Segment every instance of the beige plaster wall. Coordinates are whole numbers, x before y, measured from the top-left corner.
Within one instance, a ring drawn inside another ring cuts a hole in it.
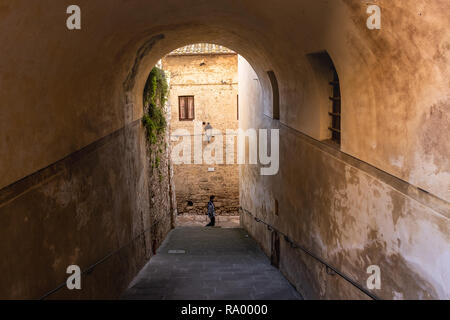
[[[408,183],[402,192],[433,204],[436,210],[429,204],[399,219],[405,227],[399,240],[410,248],[400,252],[404,260],[415,261],[412,275],[426,268],[424,252],[429,251],[437,266],[446,259],[434,251],[448,248],[448,203],[450,199],[449,128],[449,18],[450,4],[447,0],[375,1],[382,8],[382,29],[373,31],[366,29],[367,4],[358,0],[286,0],[279,2],[248,0],[231,2],[223,1],[170,0],[166,1],[77,0],[82,12],[82,31],[68,31],[65,24],[69,2],[56,0],[13,0],[0,3],[0,40],[3,49],[0,53],[0,186],[3,195],[8,194],[24,179],[121,129],[142,116],[142,93],[149,71],[162,56],[188,43],[215,42],[239,52],[253,65],[259,78],[262,91],[261,109],[256,109],[252,121],[260,125],[259,115],[271,113],[270,85],[265,72],[273,69],[279,82],[281,102],[281,123],[317,138],[314,132],[306,130],[301,114],[308,115],[307,108],[315,108],[312,97],[305,105],[305,94],[315,81],[306,54],[326,50],[333,59],[340,77],[343,100],[342,151]],[[29,229],[19,214],[56,218],[48,226],[63,230],[56,240],[64,242],[71,227],[58,220],[58,206],[35,206],[20,191],[14,198],[18,207],[8,207],[10,222],[2,224],[5,234],[26,236],[34,239],[35,251],[44,250],[49,227]],[[442,277],[442,284],[426,272],[420,274],[433,289],[432,296],[448,296],[448,278],[433,264],[434,277]],[[125,172],[120,181],[107,181],[97,186],[82,184],[90,194],[98,194],[112,185],[123,185],[123,178],[136,183],[139,171],[137,166]],[[99,157],[86,165],[107,175],[132,165],[132,160],[112,164]],[[42,288],[54,283],[50,274],[40,279],[44,285],[38,285],[34,276],[26,286],[18,281],[16,292],[26,297],[29,287]],[[327,173],[336,180],[344,179],[342,167],[333,175],[333,159],[316,163],[318,172]],[[285,167],[295,164],[295,173],[305,167],[301,153],[305,148],[289,148],[294,152]],[[10,241],[2,247],[2,254],[19,261],[19,241]],[[95,212],[107,221],[111,212],[128,212],[115,203],[111,208],[101,208]],[[126,189],[118,188],[116,193],[125,198],[128,208],[137,205]],[[20,279],[23,272],[2,263],[13,279]],[[129,159],[142,159],[142,150],[124,149],[125,153],[138,152]],[[297,195],[291,201],[294,208],[301,209],[304,203]],[[381,227],[372,222],[371,229],[387,231],[388,218]],[[288,190],[293,185],[288,176],[276,186],[285,185]],[[100,241],[98,228],[93,227],[89,234]],[[76,217],[77,202],[67,212]],[[76,193],[76,187],[68,184],[67,194]],[[310,197],[321,188],[306,188]],[[95,207],[99,199],[90,199],[86,205]],[[37,193],[43,186],[40,181],[32,186]],[[253,179],[254,190],[265,184]],[[429,238],[435,249],[430,250],[424,239]],[[389,197],[376,205],[388,206]],[[120,273],[117,269],[110,268],[111,276]],[[117,142],[116,148],[121,149],[128,145]],[[145,192],[143,184],[134,194]],[[385,246],[393,248],[391,236]],[[37,269],[48,265],[39,260]],[[395,211],[384,208],[383,215]],[[106,228],[115,235],[118,229]],[[420,289],[409,290],[417,296]],[[336,183],[334,191],[342,190]],[[358,208],[356,201],[349,207]],[[331,225],[330,218],[322,223]],[[394,212],[409,212],[404,208]],[[75,223],[84,221],[79,216]],[[315,235],[307,233],[311,240]]]

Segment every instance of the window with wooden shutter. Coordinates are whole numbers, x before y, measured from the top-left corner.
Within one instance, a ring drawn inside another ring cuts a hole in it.
[[[195,119],[195,111],[194,100],[194,96],[180,96],[179,99],[179,120],[182,121],[191,121]]]

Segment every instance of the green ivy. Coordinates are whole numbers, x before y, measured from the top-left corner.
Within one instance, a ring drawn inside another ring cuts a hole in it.
[[[142,121],[146,129],[148,141],[153,145],[157,143],[162,133],[164,133],[167,126],[167,124],[163,108],[167,100],[168,92],[168,83],[164,71],[159,68],[154,67],[150,73],[145,86],[143,99],[144,105],[144,115]]]

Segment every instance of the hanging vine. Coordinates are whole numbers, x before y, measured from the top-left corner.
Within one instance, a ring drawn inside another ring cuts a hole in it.
[[[168,92],[168,83],[164,71],[157,67],[154,67],[150,73],[145,86],[143,99],[144,105],[144,115],[142,120],[146,129],[148,141],[153,145],[157,143],[161,134],[165,132],[167,125],[165,114],[163,109],[167,100]]]

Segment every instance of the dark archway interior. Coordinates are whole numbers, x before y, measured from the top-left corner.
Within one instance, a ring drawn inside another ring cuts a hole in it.
[[[380,30],[367,29],[367,4],[357,0],[288,0],[278,3],[267,1],[172,0],[160,1],[78,0],[82,15],[82,30],[68,31],[65,25],[67,3],[56,1],[35,2],[16,0],[0,5],[0,39],[3,47],[0,56],[2,106],[0,110],[0,253],[7,259],[0,264],[0,272],[6,276],[0,286],[0,298],[38,298],[64,281],[67,265],[76,264],[86,267],[112,252],[118,252],[88,277],[83,292],[60,291],[58,297],[75,298],[118,297],[153,251],[148,232],[167,232],[165,220],[150,217],[151,202],[142,115],[142,94],[149,71],[162,56],[184,45],[203,42],[218,43],[238,52],[248,60],[260,81],[261,95],[256,93],[249,68],[240,81],[248,94],[240,99],[242,127],[280,129],[280,172],[275,176],[261,177],[258,168],[243,167],[241,202],[245,209],[311,250],[361,283],[366,283],[368,265],[379,264],[385,277],[379,296],[386,298],[449,298],[450,280],[446,271],[449,260],[449,115],[449,1],[439,0],[425,3],[377,1],[382,10],[382,26]],[[344,281],[327,277],[323,265],[295,250],[282,237],[279,241],[279,268],[306,298],[360,298],[359,294]],[[329,97],[323,94],[322,64],[310,54],[327,51],[339,75],[342,106],[339,149],[321,142],[329,138]],[[269,255],[272,239],[266,227],[247,217],[241,223]],[[273,92],[268,70],[276,74],[279,96],[279,116],[273,112]]]

